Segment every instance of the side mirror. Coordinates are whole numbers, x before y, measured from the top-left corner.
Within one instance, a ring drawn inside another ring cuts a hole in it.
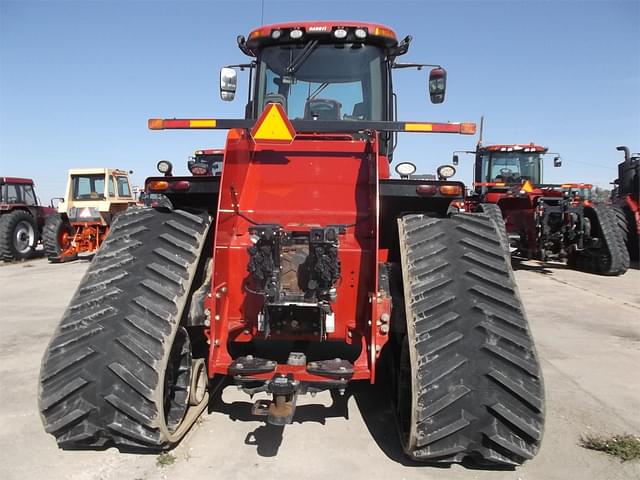
[[[560,167],[562,164],[562,160],[560,156],[556,156],[553,161],[554,167]]]
[[[235,98],[235,94],[237,85],[237,72],[232,68],[227,67],[223,67],[220,71],[220,96],[223,101],[231,101]]]
[[[457,166],[459,163],[459,159],[458,155],[454,154],[452,160],[453,165]]]
[[[429,76],[429,91],[430,99],[432,103],[437,104],[443,103],[445,98],[446,84],[446,76],[447,78],[446,70],[440,67],[431,70]]]

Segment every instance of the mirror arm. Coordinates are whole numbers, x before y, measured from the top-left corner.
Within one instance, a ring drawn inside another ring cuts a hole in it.
[[[425,67],[442,68],[444,68],[440,65],[434,64],[408,63],[395,63],[395,62],[390,66],[394,69],[413,68],[420,70]]]

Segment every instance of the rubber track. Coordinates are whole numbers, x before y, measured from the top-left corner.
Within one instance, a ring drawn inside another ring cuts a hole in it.
[[[482,213],[486,214],[488,216],[495,222],[501,243],[502,247],[509,256],[510,254],[510,244],[505,222],[503,217],[502,212],[499,206],[495,204],[490,204],[484,203],[480,204]]]
[[[624,207],[615,206],[614,208],[618,224],[622,232],[623,237],[629,253],[630,261],[638,261],[638,252],[640,248],[635,218],[634,214],[628,206],[624,204]]]
[[[413,372],[413,432],[406,452],[415,460],[448,463],[470,460],[483,464],[518,465],[537,454],[543,433],[544,401],[543,382],[536,352],[508,258],[504,253],[493,219],[484,214],[459,214],[447,219],[430,218],[424,215],[408,215],[399,220],[408,342]],[[424,247],[424,238],[429,238],[428,248]]]
[[[581,270],[607,276],[616,276],[624,274],[629,267],[630,259],[622,228],[620,228],[619,219],[615,209],[609,205],[599,204],[594,204],[585,208],[585,215],[590,219],[593,235],[599,238],[603,244],[599,249],[586,249],[571,258],[569,263]]]
[[[183,312],[210,224],[210,217],[205,213],[194,214],[183,211],[163,211],[146,208],[130,208],[115,221],[106,240],[91,263],[45,352],[40,373],[39,406],[45,430],[55,436],[62,448],[97,448],[110,445],[118,446],[121,450],[154,451],[170,446],[175,441],[165,427],[162,410],[163,374],[168,355]]]

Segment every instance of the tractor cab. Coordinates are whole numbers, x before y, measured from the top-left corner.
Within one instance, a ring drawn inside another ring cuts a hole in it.
[[[247,40],[242,35],[237,38],[239,48],[247,55],[254,58],[250,63],[222,67],[220,75],[220,94],[223,101],[234,100],[237,82],[236,68],[250,69],[249,96],[245,111],[245,119],[257,119],[269,104],[278,103],[291,121],[359,122],[394,121],[397,108],[392,86],[392,69],[434,67],[429,74],[429,93],[432,103],[443,103],[445,94],[446,71],[438,65],[398,63],[397,58],[408,51],[411,40],[410,35],[399,42],[394,31],[381,25],[367,23],[304,22],[300,23],[284,23],[264,26],[251,32]],[[392,153],[396,134],[382,131],[380,150],[383,154]]]
[[[478,146],[475,155],[474,189],[477,194],[485,194],[490,191],[500,191],[509,190],[529,182],[530,186],[538,186],[542,184],[543,164],[544,155],[547,154],[548,148],[532,144],[526,145],[502,145]],[[559,162],[559,157],[555,157],[554,166]]]

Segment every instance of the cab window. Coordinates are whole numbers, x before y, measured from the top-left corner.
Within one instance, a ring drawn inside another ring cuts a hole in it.
[[[126,177],[120,176],[117,177],[118,192],[118,196],[123,197],[131,197],[131,194],[128,181]]]
[[[24,185],[23,188],[23,200],[26,205],[32,206],[36,206],[37,204],[36,197],[32,186],[30,185]]]
[[[114,197],[115,195],[115,181],[113,176],[110,176],[109,181],[109,195],[110,197]]]

